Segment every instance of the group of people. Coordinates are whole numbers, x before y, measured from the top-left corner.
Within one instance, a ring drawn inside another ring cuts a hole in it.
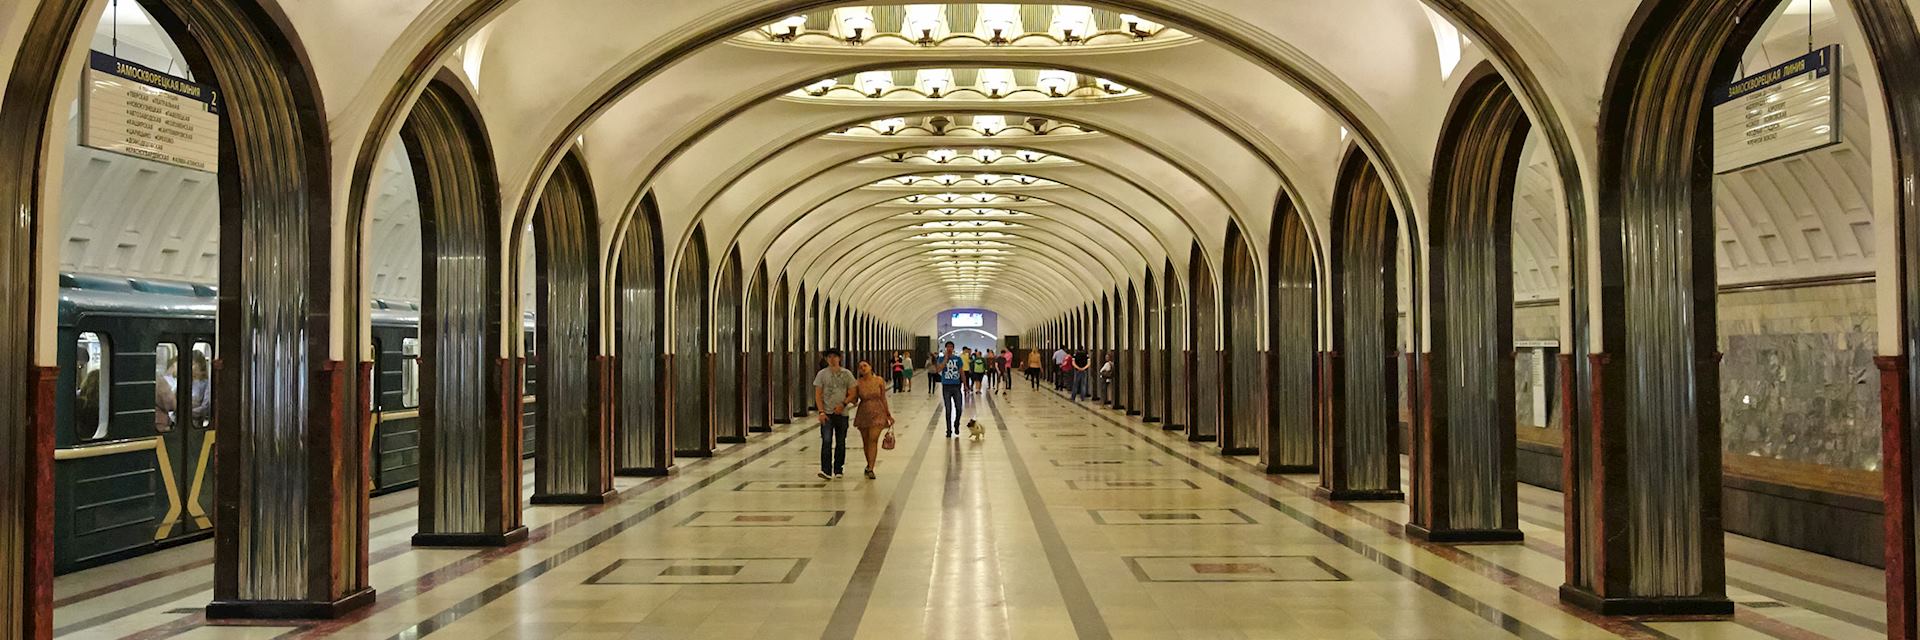
[[[889,386],[894,393],[911,391],[915,369],[913,356],[896,351],[888,364],[888,377],[881,376],[869,362],[860,362],[853,371],[842,366],[843,353],[830,348],[823,353],[826,365],[814,376],[814,402],[819,411],[822,440],[819,477],[829,481],[843,477],[849,427],[860,430],[866,462],[865,476],[873,480],[882,439],[895,423],[887,398]],[[929,358],[924,368],[928,377],[928,392],[941,394],[946,438],[960,437],[966,397],[983,393],[1009,393],[1013,384],[1012,373],[1017,370],[1015,354],[1010,349],[956,349],[956,343],[946,342],[940,352]],[[1098,374],[1103,384],[1110,379],[1114,368],[1110,357],[1096,370],[1086,349],[1067,350],[1063,345],[1052,352],[1052,378],[1056,388],[1068,392],[1073,401],[1091,397],[1093,376]],[[1040,348],[1029,349],[1023,364],[1032,389],[1039,389],[1047,367]]]
[[[967,347],[952,351],[953,343],[949,342],[944,347],[945,351],[936,354],[930,358],[927,370],[929,394],[933,394],[936,387],[944,385],[946,381],[939,367],[945,357],[958,358],[958,383],[963,394],[976,395],[981,393],[1006,392],[1011,388],[1010,374],[1014,369],[1014,356],[1011,350],[994,351],[990,349],[977,351]]]
[[[1099,384],[1109,384],[1113,373],[1113,363],[1110,355],[1095,371],[1091,357],[1085,349],[1068,350],[1065,346],[1057,346],[1051,354],[1051,378],[1056,389],[1068,392],[1073,402],[1092,397],[1094,377],[1098,376]],[[1033,389],[1039,388],[1044,363],[1039,348],[1029,351],[1027,362],[1027,372]]]

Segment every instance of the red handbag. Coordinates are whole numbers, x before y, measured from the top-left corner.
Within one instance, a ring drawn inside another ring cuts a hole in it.
[[[893,430],[889,429],[884,434],[881,443],[881,448],[885,450],[894,450],[897,444]]]

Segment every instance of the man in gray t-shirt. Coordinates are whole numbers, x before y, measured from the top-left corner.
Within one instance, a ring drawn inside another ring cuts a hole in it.
[[[815,406],[819,409],[822,444],[819,477],[828,481],[843,476],[849,418],[846,412],[847,396],[855,384],[855,378],[851,371],[841,366],[842,356],[840,350],[829,348],[823,354],[827,366],[819,371],[814,378]]]

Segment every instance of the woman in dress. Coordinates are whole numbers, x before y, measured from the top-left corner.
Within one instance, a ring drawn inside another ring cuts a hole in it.
[[[903,379],[904,391],[911,392],[913,379],[915,375],[913,356],[907,353],[902,353],[898,355],[904,367],[901,377]]]
[[[863,361],[857,366],[858,378],[849,393],[850,399],[849,406],[856,409],[853,425],[861,432],[863,449],[867,462],[865,474],[868,479],[876,478],[875,471],[882,434],[893,426],[894,422],[887,399],[887,383],[875,373],[871,364]]]

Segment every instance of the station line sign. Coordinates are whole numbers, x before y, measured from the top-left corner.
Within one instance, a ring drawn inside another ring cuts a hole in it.
[[[81,145],[205,172],[217,171],[220,117],[218,96],[215,88],[93,50],[81,94]]]
[[[1720,89],[1713,98],[1714,146],[1714,173],[1728,173],[1839,143],[1840,139],[1839,63],[1840,47],[1834,44],[1736,81]]]

